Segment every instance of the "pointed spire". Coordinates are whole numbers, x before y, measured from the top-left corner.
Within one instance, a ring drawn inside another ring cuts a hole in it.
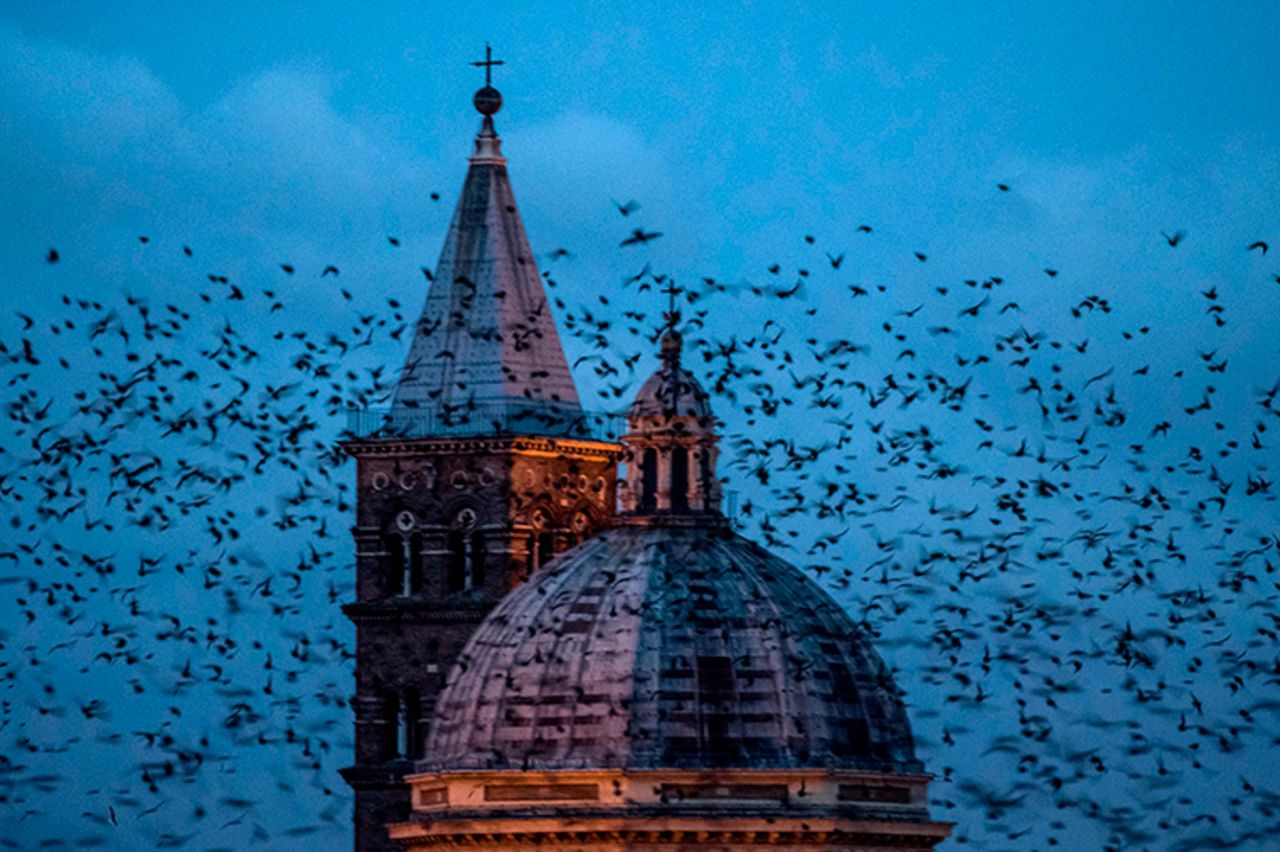
[[[396,417],[408,416],[425,425],[416,431],[430,433],[433,422],[451,434],[508,431],[553,434],[563,431],[564,422],[581,414],[575,387],[512,190],[493,117],[502,107],[502,95],[489,84],[475,93],[474,106],[484,116],[462,190],[395,395]],[[489,56],[475,64],[489,68],[502,62]]]
[[[495,165],[506,166],[506,160],[501,153],[501,141],[496,132],[491,115],[486,115],[482,122],[482,127],[475,140],[474,147],[474,153],[470,159],[471,165]]]

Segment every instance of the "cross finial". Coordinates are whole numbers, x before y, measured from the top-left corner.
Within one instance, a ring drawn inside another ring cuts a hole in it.
[[[660,291],[668,295],[668,309],[665,316],[667,330],[674,330],[679,320],[677,297],[684,291],[672,280],[669,285]]]
[[[672,279],[668,285],[660,291],[668,295],[668,310],[664,316],[665,321],[664,328],[660,341],[661,358],[670,367],[678,367],[679,363],[682,344],[682,337],[677,329],[680,320],[680,316],[677,305],[677,298],[684,292]],[[674,386],[669,389],[674,394],[678,394],[678,390]],[[674,381],[675,375],[672,371],[671,376]]]
[[[480,61],[474,61],[470,63],[475,67],[484,67],[485,71],[485,86],[491,86],[491,70],[493,66],[505,64],[503,60],[493,60],[491,46],[487,41],[485,47],[485,59]]]

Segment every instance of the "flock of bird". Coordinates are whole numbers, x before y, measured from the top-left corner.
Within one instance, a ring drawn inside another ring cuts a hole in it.
[[[957,821],[954,843],[985,849],[1265,849],[1280,830],[1280,786],[1270,773],[1280,739],[1280,623],[1274,471],[1280,379],[1271,363],[1234,355],[1278,290],[1228,297],[1224,287],[1177,283],[1165,297],[1196,306],[1195,330],[1132,317],[1124,286],[1075,282],[1060,264],[1025,273],[955,274],[938,248],[903,255],[901,277],[873,281],[864,262],[884,228],[867,223],[848,235],[804,235],[792,257],[735,282],[661,274],[642,256],[663,233],[637,226],[621,238],[617,258],[631,270],[610,293],[574,299],[573,252],[560,248],[543,258],[544,278],[576,369],[601,410],[620,410],[651,369],[667,298],[679,302],[687,363],[705,382],[723,425],[723,464],[735,525],[815,576],[874,634],[910,704],[921,756],[934,773],[935,817]],[[200,248],[141,238],[144,251],[175,253],[191,272],[166,295],[82,291],[92,263],[49,248],[41,287],[66,289],[57,313],[0,320],[0,379],[6,387],[0,481],[4,509],[0,577],[7,601],[0,641],[0,802],[6,815],[0,848],[285,848],[348,843],[350,796],[335,771],[350,762],[351,633],[337,607],[352,596],[350,470],[336,446],[348,410],[386,405],[417,316],[333,262],[310,267],[287,258],[245,281],[202,265]],[[344,321],[324,328],[305,307],[318,287],[335,294]],[[1194,230],[1133,236],[1181,253]],[[1246,237],[1239,250],[1265,264],[1269,244]],[[613,202],[628,227],[641,205]]]

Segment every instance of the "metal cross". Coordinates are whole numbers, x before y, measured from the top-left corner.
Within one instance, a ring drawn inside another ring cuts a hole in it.
[[[503,60],[493,60],[490,44],[486,41],[485,50],[485,59],[482,61],[474,61],[469,63],[476,67],[484,67],[486,76],[485,81],[486,86],[491,86],[491,70],[492,66],[505,64]]]
[[[683,293],[683,289],[677,286],[673,280],[669,286],[660,292],[668,293],[668,306],[667,319],[670,328],[675,328],[677,314],[677,296]]]

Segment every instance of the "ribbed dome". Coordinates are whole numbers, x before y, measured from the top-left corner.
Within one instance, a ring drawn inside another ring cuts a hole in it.
[[[627,525],[603,533],[547,564],[497,606],[468,642],[439,700],[421,771],[511,768],[836,768],[919,773],[906,713],[883,664],[852,620],[816,585],[792,566],[717,523]]]
[[[710,421],[712,414],[708,395],[692,374],[680,365],[681,338],[677,332],[668,332],[662,339],[662,366],[646,380],[639,391],[628,412],[630,417],[660,418],[693,417],[703,421]]]

